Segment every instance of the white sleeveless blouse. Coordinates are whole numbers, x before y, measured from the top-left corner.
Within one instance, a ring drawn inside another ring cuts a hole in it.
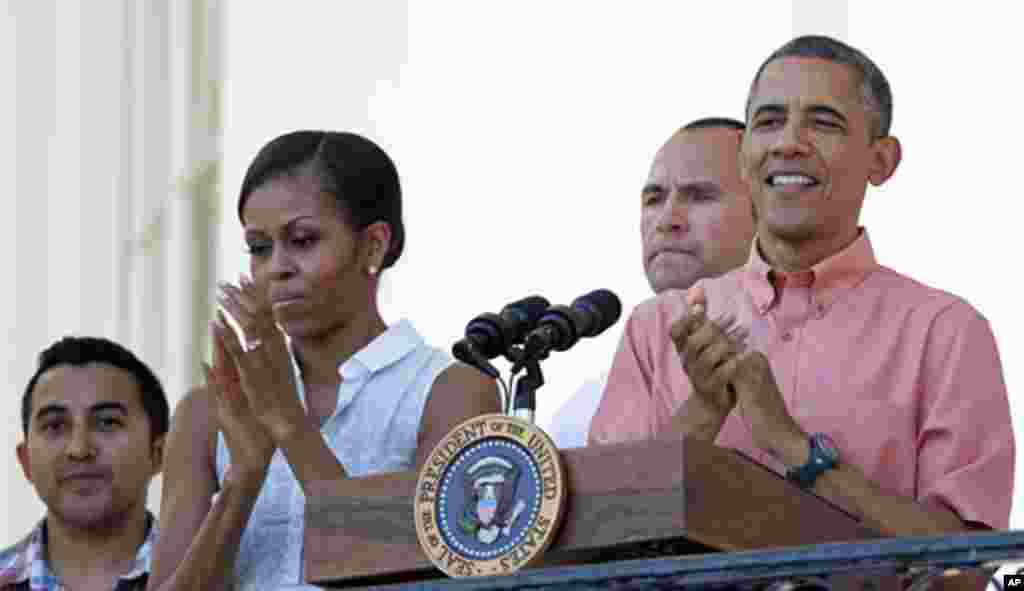
[[[445,352],[428,345],[408,321],[402,319],[339,367],[341,378],[336,409],[321,428],[321,434],[350,477],[413,469],[420,422],[427,397],[437,376],[454,362],[453,358]],[[242,537],[235,566],[236,588],[244,591],[320,589],[302,582],[302,552],[305,502],[304,494],[281,450],[277,450],[272,458],[267,477]],[[230,460],[230,455],[222,434],[218,433],[216,456],[217,477],[221,484]],[[305,407],[304,387],[293,358],[298,394]]]

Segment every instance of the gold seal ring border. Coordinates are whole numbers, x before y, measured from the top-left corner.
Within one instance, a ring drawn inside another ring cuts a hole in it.
[[[413,509],[416,531],[421,550],[438,569],[451,577],[482,576],[509,574],[536,564],[557,535],[565,514],[567,495],[567,483],[564,466],[557,449],[550,437],[536,425],[504,414],[490,414],[471,418],[456,426],[432,450],[418,476],[413,502]],[[452,461],[468,446],[489,437],[510,439],[524,446],[533,456],[533,463],[539,465],[537,457],[546,451],[551,464],[551,470],[542,469],[543,491],[552,490],[552,498],[542,501],[537,521],[530,529],[545,525],[539,541],[531,549],[521,551],[519,546],[509,552],[490,560],[475,561],[464,558],[443,541],[437,522],[437,502],[440,493],[439,486]]]

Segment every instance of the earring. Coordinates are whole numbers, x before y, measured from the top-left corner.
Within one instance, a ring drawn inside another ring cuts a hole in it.
[[[371,277],[377,274],[378,272],[378,267],[374,265],[371,265],[367,267],[367,272]]]

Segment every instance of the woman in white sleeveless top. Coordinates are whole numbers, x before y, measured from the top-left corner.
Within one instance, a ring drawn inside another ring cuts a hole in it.
[[[375,302],[380,271],[395,263],[404,245],[399,179],[391,159],[375,144],[355,134],[301,131],[283,135],[265,146],[250,165],[241,188],[238,210],[251,256],[252,281],[242,278],[240,287],[222,283],[220,303],[243,328],[245,344],[220,320],[214,324],[215,362],[207,371],[207,387],[192,390],[177,407],[166,449],[161,512],[162,537],[155,551],[149,589],[316,589],[303,583],[301,568],[305,495],[320,486],[343,492],[345,479],[380,472],[414,469],[424,461],[432,448],[454,425],[470,417],[501,410],[495,382],[425,342],[407,320],[386,327]]]

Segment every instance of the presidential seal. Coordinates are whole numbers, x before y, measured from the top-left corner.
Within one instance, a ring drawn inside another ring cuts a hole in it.
[[[565,474],[555,445],[543,431],[531,423],[504,414],[492,414],[469,419],[452,430],[432,451],[419,475],[414,503],[415,523],[420,546],[436,567],[452,577],[495,575],[511,573],[535,563],[555,538],[564,513],[566,496]]]

